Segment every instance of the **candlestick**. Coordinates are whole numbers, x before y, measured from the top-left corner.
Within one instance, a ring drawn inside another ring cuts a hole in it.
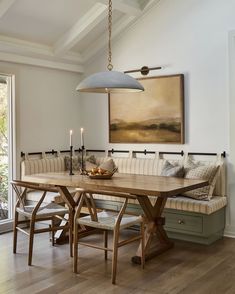
[[[71,144],[70,149],[70,170],[69,175],[74,175],[73,170],[73,169],[72,162],[73,164],[72,159],[73,151],[73,147]]]
[[[70,130],[70,146],[72,146],[72,138],[73,130]]]
[[[86,173],[84,165],[84,154],[85,148],[82,144],[81,149],[81,175],[86,175]]]
[[[84,146],[84,129],[83,128],[79,129],[81,130],[81,146]]]

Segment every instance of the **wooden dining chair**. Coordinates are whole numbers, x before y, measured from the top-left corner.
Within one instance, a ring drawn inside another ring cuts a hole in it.
[[[47,232],[51,232],[52,246],[55,244],[54,239],[54,235],[57,230],[69,230],[70,254],[72,258],[72,230],[73,218],[70,209],[66,208],[65,206],[54,203],[42,203],[45,197],[47,192],[58,192],[56,188],[54,188],[47,186],[40,186],[36,184],[19,181],[12,181],[11,183],[16,194],[17,198],[14,214],[15,214],[14,220],[13,233],[13,253],[16,253],[17,247],[17,232],[20,231],[29,236],[29,242],[28,265],[31,266],[32,264],[32,256],[33,250],[34,234],[42,233]],[[43,192],[36,205],[26,205],[26,197],[27,191],[32,189]],[[38,222],[42,223],[48,221],[52,223],[43,228],[36,228],[35,224]],[[68,219],[66,219],[65,225],[59,225],[57,220],[64,220],[64,215],[68,215]],[[19,219],[19,215],[23,216],[23,218]],[[26,229],[27,225],[29,225],[29,230]]]
[[[120,212],[107,211],[97,212],[96,206],[93,198],[92,193],[88,193],[84,192],[81,196],[80,201],[77,208],[75,212],[74,221],[74,248],[73,255],[74,253],[73,271],[78,274],[77,262],[78,264],[78,244],[83,245],[97,249],[104,250],[105,254],[105,260],[107,260],[107,255],[108,251],[112,251],[112,274],[111,279],[113,284],[115,284],[116,280],[118,250],[118,248],[128,244],[137,240],[141,240],[142,248],[142,253],[141,260],[142,268],[144,268],[145,258],[144,247],[144,225],[142,216],[131,215],[126,213],[125,212],[128,202],[128,197],[124,197],[125,199],[120,211]],[[104,237],[104,246],[99,246],[95,244],[88,243],[80,241],[79,236],[79,226],[83,226],[88,227],[95,228],[103,231]],[[119,241],[120,231],[135,225],[140,225],[140,233],[136,236],[130,238],[123,241]],[[112,248],[108,248],[108,232],[113,230],[113,243]],[[90,214],[84,217],[80,217],[81,210],[84,205],[88,208]]]

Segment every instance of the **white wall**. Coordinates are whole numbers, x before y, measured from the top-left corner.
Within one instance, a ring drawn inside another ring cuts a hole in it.
[[[138,68],[144,65],[153,66],[164,66],[164,70],[152,72],[151,75],[163,75],[181,73],[185,74],[185,113],[186,141],[185,145],[141,144],[136,145],[120,144],[108,144],[108,98],[104,95],[81,94],[81,104],[83,111],[83,123],[86,130],[86,147],[93,148],[139,149],[158,150],[182,150],[213,152],[220,152],[224,151],[230,153],[229,90],[228,40],[229,31],[235,29],[235,0],[229,0],[223,1],[219,0],[163,0],[120,37],[113,45],[113,58],[114,68],[121,71]],[[87,67],[87,74],[106,69],[106,54],[104,53],[92,60]],[[235,204],[232,200],[228,215],[235,215]],[[235,227],[235,218],[229,217],[227,224]],[[235,230],[229,229],[231,233],[235,235]],[[231,115],[235,114],[233,109]]]
[[[16,109],[16,141],[17,165],[19,168],[20,152],[22,151],[26,152],[43,151],[51,150],[52,148],[61,150],[69,148],[69,130],[74,129],[74,144],[77,149],[79,142],[79,130],[81,126],[80,105],[80,100],[78,94],[75,90],[80,78],[78,74],[69,72],[31,66],[0,62],[0,72],[15,75],[16,93],[15,97]]]

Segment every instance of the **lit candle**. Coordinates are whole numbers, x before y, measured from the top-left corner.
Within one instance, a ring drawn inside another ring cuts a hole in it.
[[[84,146],[84,129],[83,128],[79,129],[81,130],[81,146]]]
[[[70,130],[70,146],[72,146],[72,136],[73,132],[74,131]]]

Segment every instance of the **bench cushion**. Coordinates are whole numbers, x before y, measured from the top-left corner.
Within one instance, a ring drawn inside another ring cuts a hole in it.
[[[33,201],[39,201],[42,195],[42,191],[41,191],[32,190],[27,193],[26,200]],[[55,201],[57,197],[60,197],[60,194],[56,192],[47,192],[47,193],[45,197],[43,202],[46,203],[50,203]]]
[[[59,203],[60,202],[64,202],[59,192],[47,192],[45,197],[43,203],[48,203],[55,202]],[[27,193],[26,200],[31,201],[39,201],[42,195],[42,191],[32,190],[28,192]],[[77,190],[72,188],[68,188],[69,192],[73,195],[77,192]]]
[[[220,209],[225,206],[226,206],[227,202],[227,198],[225,197],[215,196],[208,201],[202,200],[197,200],[186,197],[180,196],[181,197],[168,198],[166,204],[165,208],[175,209],[180,210],[194,212],[206,214],[210,214]]]
[[[165,208],[180,210],[199,213],[208,214],[208,215],[220,209],[225,206],[226,206],[227,202],[227,198],[225,197],[215,196],[209,201],[201,200],[197,200],[190,198],[182,196],[177,196],[179,197],[170,197],[168,198],[166,203]],[[123,198],[119,197],[112,197],[112,196],[93,194],[94,199],[105,200],[123,202]],[[150,200],[153,206],[155,204],[157,197],[153,197],[149,196]],[[135,204],[139,204],[137,200],[133,199],[129,199],[129,203]]]

